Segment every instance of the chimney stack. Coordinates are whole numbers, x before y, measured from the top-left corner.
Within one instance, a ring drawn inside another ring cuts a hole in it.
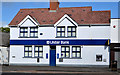
[[[59,8],[59,4],[58,0],[50,0],[50,10],[57,10]]]

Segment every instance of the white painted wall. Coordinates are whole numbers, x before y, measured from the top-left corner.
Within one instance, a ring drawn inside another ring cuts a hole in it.
[[[12,65],[10,64],[14,65],[18,64],[21,65],[19,64],[24,65],[24,64],[31,65],[31,64],[38,65],[48,65],[49,63],[49,57],[48,55],[48,59],[46,59],[46,53],[48,53],[49,56],[49,47],[50,46],[43,46],[43,54],[44,52],[43,58],[40,58],[40,62],[38,64],[37,59],[38,58],[34,58],[34,54],[33,52],[32,54],[32,56],[33,58],[24,58],[24,46],[22,45],[11,45],[10,48],[10,58],[9,62],[10,60],[9,64]],[[33,49],[34,52],[34,48],[33,48]],[[32,46],[33,47],[35,47],[33,46]],[[15,58],[14,59],[14,57],[15,57]]]
[[[71,38],[74,39],[110,39],[110,26],[91,26],[93,27],[85,26],[79,26],[78,28],[77,26],[77,32],[76,30],[77,35],[77,38]],[[38,30],[38,38],[19,38],[19,28],[15,27],[11,27],[10,30],[10,39],[72,39],[70,38],[56,38],[56,26],[55,28],[53,27],[39,27]],[[40,33],[43,33],[43,35],[40,35]],[[112,38],[115,37],[113,38],[118,38],[113,36]],[[115,34],[114,34],[115,36],[117,35]]]
[[[120,33],[119,35],[120,24],[119,26],[120,22],[120,19],[111,19],[111,43],[120,43],[120,38],[119,40],[120,36],[119,37]],[[116,26],[117,27],[113,28],[114,24]]]
[[[106,46],[83,46],[83,48],[81,48],[81,59],[74,59],[70,58],[66,59],[68,58],[63,58],[63,62],[59,62],[59,59],[56,58],[57,61],[56,62],[57,65],[63,65],[63,64],[67,66],[68,65],[74,65],[72,66],[77,65],[109,65],[109,47],[108,46],[104,47]],[[98,55],[102,55],[102,60],[106,59],[106,62],[102,61],[103,62],[96,61],[96,57],[97,53]],[[61,46],[57,46],[56,49],[56,54],[60,53],[59,54],[60,59],[61,57]],[[73,52],[71,50],[70,48],[70,52]]]

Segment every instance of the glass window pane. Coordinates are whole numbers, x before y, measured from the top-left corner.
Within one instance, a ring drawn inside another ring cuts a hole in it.
[[[28,52],[25,52],[25,56],[28,56]]]
[[[77,57],[80,57],[80,53],[77,53]]]
[[[75,28],[72,28],[72,31],[75,31]]]
[[[71,31],[71,27],[68,27],[68,31]]]
[[[72,53],[72,57],[75,57],[77,55],[74,53]]]
[[[39,47],[39,51],[42,51],[42,47]]]
[[[57,31],[60,31],[60,28],[57,28]]]
[[[31,33],[31,36],[34,36],[34,33]]]
[[[69,51],[69,47],[66,47],[66,51]]]
[[[35,56],[38,56],[38,52],[35,52]]]
[[[62,36],[64,36],[64,32],[62,32]]]
[[[25,51],[28,51],[28,47],[25,47]]]
[[[27,33],[25,33],[25,36],[27,36]]]
[[[60,36],[60,33],[57,33],[57,36]]]
[[[32,51],[32,47],[29,47],[29,51]]]
[[[68,32],[68,36],[71,36],[71,32]]]
[[[61,55],[61,57],[65,57],[65,53],[62,52]]]
[[[69,53],[67,51],[66,56],[67,57],[69,57]]]
[[[38,47],[35,47],[35,51],[38,51]]]
[[[32,56],[32,52],[29,52],[29,56]]]
[[[23,36],[23,33],[20,33],[20,36]]]
[[[75,32],[72,32],[72,36],[75,36]]]
[[[27,28],[25,28],[25,31],[27,31]]]
[[[22,28],[19,30],[24,31],[24,29]]]
[[[38,33],[35,33],[35,36],[38,36]]]
[[[42,57],[42,52],[40,52],[39,55],[39,57]]]
[[[73,47],[73,51],[76,51],[76,47]]]
[[[77,47],[77,51],[80,51],[80,47]]]
[[[65,47],[62,47],[62,51],[65,51]]]
[[[35,31],[38,31],[38,28],[35,28]]]
[[[34,31],[34,28],[31,28],[31,31]]]
[[[65,28],[61,28],[63,32],[64,30],[65,32]]]

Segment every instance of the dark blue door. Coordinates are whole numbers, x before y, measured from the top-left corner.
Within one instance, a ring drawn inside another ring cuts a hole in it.
[[[56,50],[50,50],[50,66],[56,66]]]

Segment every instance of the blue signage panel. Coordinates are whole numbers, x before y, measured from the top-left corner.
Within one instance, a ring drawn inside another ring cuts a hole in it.
[[[46,39],[48,40],[10,40],[10,45],[103,45],[108,44],[108,39],[78,39],[74,40],[76,39],[66,40],[50,40]]]

